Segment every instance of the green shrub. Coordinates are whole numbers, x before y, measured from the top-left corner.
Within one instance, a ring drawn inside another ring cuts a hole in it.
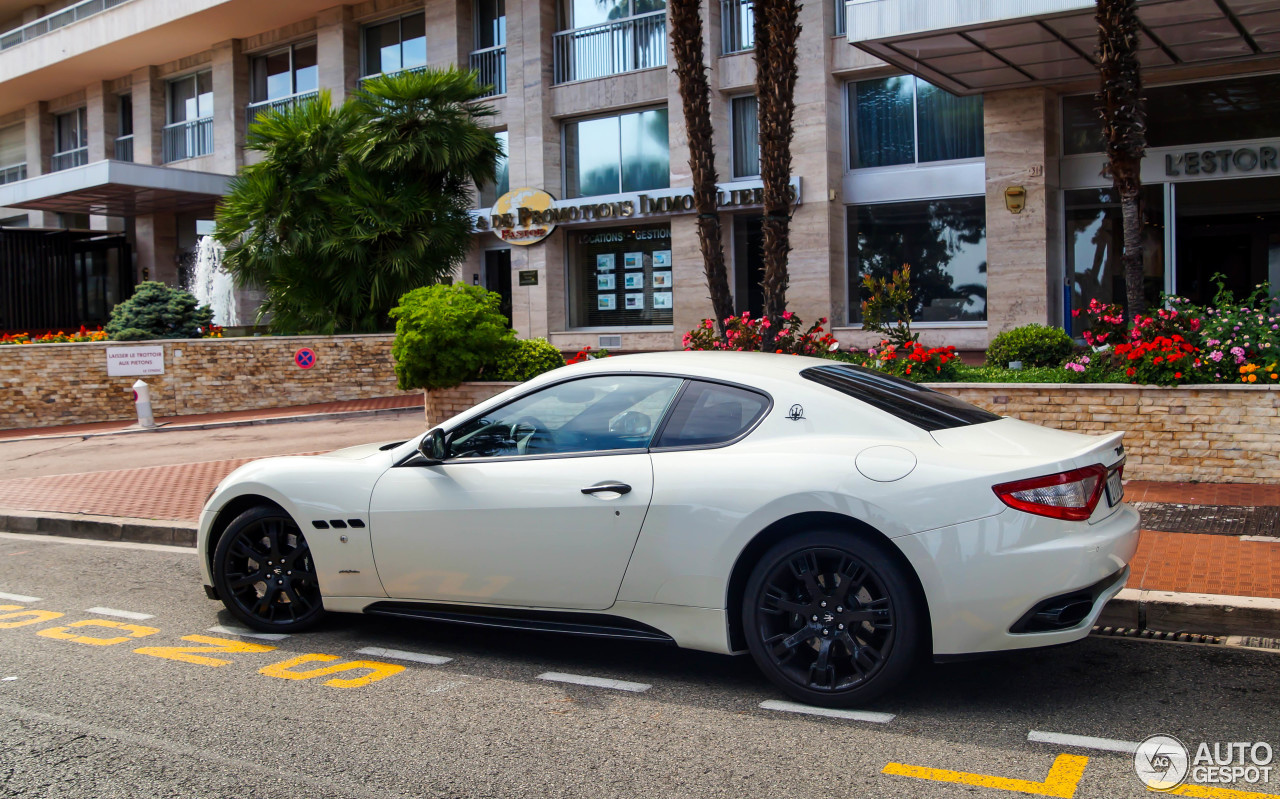
[[[497,380],[523,382],[544,373],[565,365],[565,359],[560,351],[544,338],[517,340],[514,347],[506,353],[497,364],[492,376]]]
[[[402,296],[399,303],[389,314],[396,320],[396,334],[393,349],[398,385],[403,391],[418,388],[443,389],[480,376],[485,367],[498,363],[515,344],[515,338],[500,310],[501,296],[477,286],[457,284],[453,285],[436,285],[415,289]]]
[[[1075,373],[1061,367],[1030,367],[1019,370],[1011,370],[1002,367],[986,366],[972,366],[961,364],[949,376],[945,374],[937,379],[926,379],[931,382],[988,383],[1037,383],[1060,384],[1076,382]]]
[[[1071,354],[1074,346],[1070,336],[1063,330],[1033,323],[1000,333],[992,341],[987,350],[986,362],[989,366],[1006,367],[1010,362],[1021,361],[1024,367],[1059,367]]]
[[[197,338],[212,324],[212,309],[207,306],[198,306],[195,297],[189,292],[154,281],[140,283],[131,297],[113,308],[106,330],[110,339],[120,341],[135,341],[161,338],[166,339]]]

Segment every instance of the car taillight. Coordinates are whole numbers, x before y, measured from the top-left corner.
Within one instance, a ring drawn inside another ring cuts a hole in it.
[[[1088,520],[1099,502],[1106,479],[1106,469],[1100,464],[1059,473],[996,485],[992,488],[1000,500],[1010,507],[1030,513],[1063,520],[1082,521]]]

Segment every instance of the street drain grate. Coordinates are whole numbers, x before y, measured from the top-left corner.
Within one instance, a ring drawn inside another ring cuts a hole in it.
[[[1094,626],[1091,635],[1103,637],[1126,638],[1167,642],[1262,649],[1280,652],[1280,639],[1256,636],[1218,636],[1198,633],[1158,631],[1148,629],[1102,626]]]
[[[1141,527],[1148,530],[1169,532],[1240,536],[1280,536],[1280,506],[1227,506],[1140,502],[1131,503],[1141,514]]]

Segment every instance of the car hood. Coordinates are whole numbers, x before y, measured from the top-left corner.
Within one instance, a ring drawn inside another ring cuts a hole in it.
[[[405,442],[390,441],[358,445],[344,448],[321,454],[316,457],[323,457],[353,459],[361,459],[366,458],[379,452],[389,444],[398,445]]]

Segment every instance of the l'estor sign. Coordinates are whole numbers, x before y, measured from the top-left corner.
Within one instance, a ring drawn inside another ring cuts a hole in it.
[[[108,376],[131,376],[164,374],[164,350],[162,345],[108,347],[106,351]]]

